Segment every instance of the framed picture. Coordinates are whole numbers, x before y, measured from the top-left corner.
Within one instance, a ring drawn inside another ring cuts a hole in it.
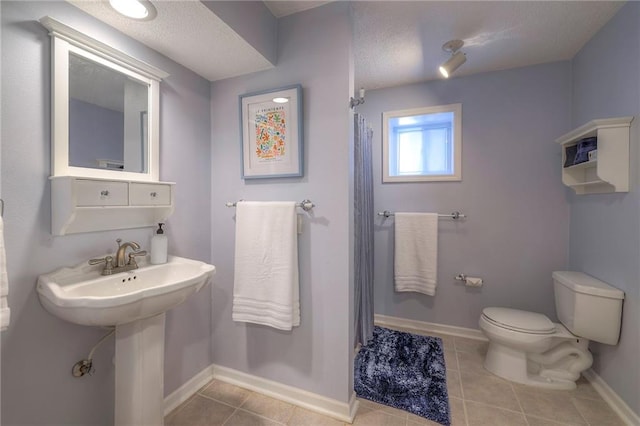
[[[297,177],[303,176],[303,136],[302,103],[302,85],[293,85],[277,89],[240,95],[241,136],[242,140],[242,178],[247,179],[264,178]]]

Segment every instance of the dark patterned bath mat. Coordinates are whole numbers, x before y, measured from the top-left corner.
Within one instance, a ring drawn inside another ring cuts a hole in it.
[[[355,372],[354,383],[355,392],[359,397],[407,411],[444,425],[450,425],[450,418],[443,347],[441,338],[416,335],[375,326],[372,341],[361,348],[355,360],[354,367]]]

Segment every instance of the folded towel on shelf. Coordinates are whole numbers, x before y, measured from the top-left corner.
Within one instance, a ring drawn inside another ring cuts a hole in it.
[[[10,321],[10,309],[8,306],[8,299],[7,299],[9,290],[5,250],[4,237],[4,226],[3,219],[0,215],[0,331],[4,331],[8,328]]]
[[[399,292],[418,292],[433,296],[436,290],[437,282],[437,251],[438,229],[438,215],[434,213],[395,213],[395,241],[394,264],[394,274],[395,290]]]
[[[297,216],[294,202],[249,202],[243,201],[236,204],[235,272],[232,317],[234,321],[262,324],[283,330],[289,330],[300,324],[299,289],[298,255],[297,250]]]

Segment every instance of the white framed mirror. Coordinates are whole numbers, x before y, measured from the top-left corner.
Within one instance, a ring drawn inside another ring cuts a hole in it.
[[[155,182],[159,180],[159,82],[169,74],[127,55],[49,17],[44,17],[39,22],[50,31],[52,46],[52,176],[70,176],[119,180]]]

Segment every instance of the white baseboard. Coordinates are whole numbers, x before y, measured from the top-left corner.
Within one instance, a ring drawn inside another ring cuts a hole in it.
[[[181,404],[187,400],[201,388],[213,379],[213,365],[210,365],[197,374],[173,392],[164,398],[164,415],[167,415]]]
[[[352,394],[348,403],[341,402],[327,397],[277,382],[218,365],[212,364],[199,373],[165,398],[165,416],[188,399],[211,380],[215,379],[239,386],[295,405],[345,422],[352,423],[358,408],[358,404],[355,393]]]
[[[355,393],[352,393],[349,403],[345,403],[294,387],[222,366],[213,365],[214,378],[229,383],[284,401],[309,410],[334,418],[338,420],[351,423],[353,420],[358,407],[358,403],[355,397]]]
[[[487,341],[487,337],[479,330],[452,326],[407,319],[376,314],[374,317],[375,325],[384,326],[418,331],[424,333],[432,332],[441,334]],[[591,369],[582,373],[595,389],[615,412],[616,412],[627,425],[632,426],[636,426],[640,425],[640,418],[618,395],[598,374]]]
[[[374,319],[375,324],[380,326],[393,327],[418,331],[420,332],[427,333],[431,332],[453,336],[485,341],[489,341],[480,330],[427,322],[375,314]]]
[[[632,426],[640,425],[640,416],[633,411],[619,396],[596,372],[590,369],[583,372],[583,374],[589,381],[594,388],[600,395],[627,425]]]

